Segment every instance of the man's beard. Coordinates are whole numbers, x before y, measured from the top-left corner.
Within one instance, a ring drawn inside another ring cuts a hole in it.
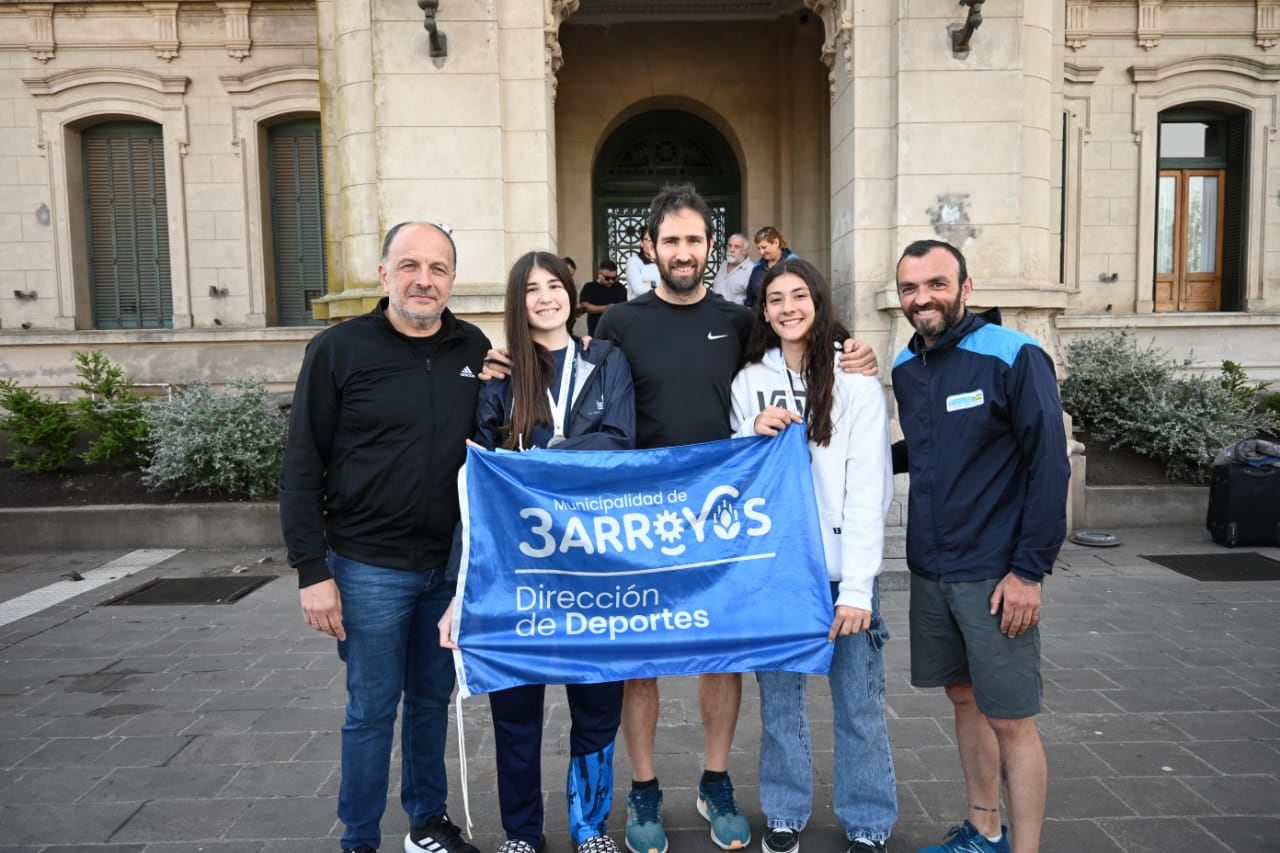
[[[729,265],[736,266],[742,263],[746,260],[746,253],[741,253],[741,254],[730,252],[726,252],[726,260]]]
[[[962,300],[958,296],[955,301],[945,306],[940,303],[934,303],[941,311],[941,317],[934,326],[926,326],[917,320],[915,314],[920,309],[914,309],[908,318],[914,328],[929,342],[935,342],[958,323],[963,315],[964,307]]]
[[[705,266],[695,263],[693,271],[689,273],[676,274],[665,266],[659,265],[660,274],[665,285],[674,292],[680,294],[688,294],[693,292],[702,285],[702,280]]]
[[[426,330],[431,328],[439,322],[443,312],[443,308],[436,311],[418,312],[409,310],[401,299],[389,299],[389,307],[410,326],[416,329]]]

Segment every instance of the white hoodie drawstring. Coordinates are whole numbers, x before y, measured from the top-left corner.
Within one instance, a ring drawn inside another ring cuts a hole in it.
[[[473,838],[473,826],[469,806],[468,773],[463,714],[462,696],[460,690],[455,696],[455,722],[457,733],[459,752],[460,784],[461,788],[467,836]]]

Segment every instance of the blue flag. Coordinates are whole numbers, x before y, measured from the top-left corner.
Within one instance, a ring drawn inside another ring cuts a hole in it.
[[[729,439],[705,444],[637,451],[561,451],[541,449],[519,454],[471,450],[459,481],[464,525],[462,559],[453,630],[461,651],[454,654],[461,693],[468,696],[525,684],[587,683],[682,674],[779,670],[826,674],[833,649],[826,639],[833,613],[804,431],[792,427],[776,438]]]

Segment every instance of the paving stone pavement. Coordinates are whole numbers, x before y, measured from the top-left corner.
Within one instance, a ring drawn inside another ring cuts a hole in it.
[[[308,630],[299,616],[294,580],[279,551],[190,551],[0,627],[0,853],[75,851],[102,853],[294,853],[338,850],[335,804],[344,688],[332,641]],[[1052,769],[1043,848],[1045,852],[1280,851],[1280,582],[1201,583],[1143,560],[1138,554],[1221,552],[1199,529],[1119,530],[1124,545],[1109,550],[1067,545],[1046,590],[1043,636],[1045,710],[1039,721]],[[940,690],[918,691],[908,684],[907,601],[902,575],[888,576],[882,604],[890,630],[888,699],[902,817],[888,848],[896,853],[935,843],[966,811],[948,704]],[[702,748],[695,678],[663,681],[658,762],[672,853],[715,852],[694,805]],[[101,603],[150,578],[229,574],[237,567],[279,578],[232,606],[106,607]],[[490,853],[500,844],[487,703],[482,696],[463,702],[471,815],[479,848]],[[814,816],[801,839],[806,853],[844,853],[845,841],[831,811],[831,708],[823,679],[810,680],[817,788]],[[106,551],[0,556],[0,604],[123,556]],[[563,787],[569,721],[561,690],[548,691],[545,755],[549,853],[573,853],[566,835]],[[731,766],[741,806],[750,815],[757,840],[763,830],[757,788],[758,698],[749,676]],[[396,789],[397,761],[384,824],[384,850],[398,851],[406,828]],[[457,742],[450,731],[451,813],[463,818]],[[619,794],[611,823],[619,840],[626,808]],[[624,790],[630,767],[620,745],[616,773]],[[1252,549],[1279,558],[1280,549]]]

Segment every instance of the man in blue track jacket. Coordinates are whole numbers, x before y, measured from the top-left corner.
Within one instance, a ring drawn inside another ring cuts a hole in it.
[[[907,246],[896,269],[900,304],[916,333],[894,363],[892,379],[909,456],[910,487],[907,551],[911,580],[910,622],[912,683],[918,687],[944,687],[954,707],[957,738],[969,803],[967,819],[941,843],[920,853],[1033,853],[1038,850],[1046,799],[1047,767],[1035,720],[1041,697],[1039,623],[1042,579],[1050,572],[1065,535],[1065,510],[1069,472],[1061,405],[1052,361],[1034,339],[999,326],[997,312],[979,315],[965,311],[973,287],[962,253],[945,242],[924,239]],[[1013,845],[1000,819],[999,781],[1005,777]]]

